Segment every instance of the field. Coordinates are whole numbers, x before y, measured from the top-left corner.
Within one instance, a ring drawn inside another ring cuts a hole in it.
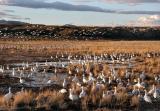
[[[106,111],[115,110],[119,111],[134,110],[138,110],[143,111],[144,109],[149,110],[153,109],[158,110],[160,100],[159,96],[160,92],[160,41],[88,41],[57,41],[47,40],[23,41],[19,40],[15,41],[7,41],[1,40],[0,45],[0,110],[54,110],[98,110],[96,111],[102,110]],[[11,91],[8,93],[8,88]],[[7,94],[10,96],[3,96]]]
[[[91,54],[110,53],[110,54],[114,52],[115,53],[120,53],[118,52],[127,53],[140,53],[142,54],[148,52],[159,52],[160,50],[160,42],[158,41],[49,41],[45,40],[47,41],[0,41],[0,59],[2,63],[6,61],[13,61],[11,60],[20,61],[29,61],[33,59],[37,59],[39,57],[49,57],[56,54],[57,53],[61,53],[70,52],[68,53]],[[35,57],[37,57],[37,58],[33,58]]]

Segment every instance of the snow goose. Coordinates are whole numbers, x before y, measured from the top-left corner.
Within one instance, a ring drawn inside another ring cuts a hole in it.
[[[1,66],[0,71],[2,73],[4,73],[4,67]]]
[[[12,71],[12,76],[15,76],[16,72],[15,73],[15,68],[13,68]]]
[[[86,96],[86,93],[83,86],[81,88],[82,90],[79,96],[79,98],[82,98]]]
[[[68,92],[67,91],[67,90],[63,88],[63,90],[62,88],[59,92],[63,94]]]
[[[10,91],[6,94],[5,93],[4,99],[7,103],[8,102],[12,99],[13,95],[11,91],[11,87],[10,86],[8,90]]]
[[[73,94],[73,93],[72,89],[69,89],[69,99],[73,101],[75,101],[79,99],[78,96],[79,95]]]
[[[79,83],[79,80],[76,73],[74,77],[72,80],[73,82],[78,83]]]
[[[54,73],[57,74],[57,68],[55,67]]]
[[[89,81],[92,80],[90,81],[95,81],[95,78],[94,78],[92,73],[90,71],[89,76]]]
[[[85,85],[88,81],[84,74],[83,73],[83,77],[82,80]]]
[[[64,80],[62,84],[63,88],[66,88],[67,86],[67,81],[65,77]]]
[[[52,80],[50,78],[47,82],[47,84],[51,84],[52,82]]]
[[[159,98],[159,91],[158,93],[156,86],[153,94],[153,96],[156,100],[156,98]]]
[[[69,73],[68,71],[69,75],[72,75],[72,72],[70,68],[69,69]]]
[[[140,82],[140,78],[138,78],[138,83],[134,85],[139,88],[144,88],[144,86],[142,86]]]
[[[10,68],[8,64],[6,69],[9,70]]]
[[[22,84],[26,83],[25,82],[24,78],[23,80],[21,76],[19,82]]]
[[[153,94],[155,90],[155,85],[153,83],[152,88],[148,93],[150,94]]]
[[[144,100],[149,103],[152,103],[152,101],[150,97],[149,95],[148,97],[147,90],[145,90]]]
[[[114,87],[114,94],[116,97],[117,93],[117,87]]]

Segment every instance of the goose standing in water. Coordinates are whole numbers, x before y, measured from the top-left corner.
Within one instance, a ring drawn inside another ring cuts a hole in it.
[[[15,73],[15,68],[13,68],[12,71],[12,76],[15,76],[16,72]]]
[[[67,82],[66,78],[65,78],[62,85],[64,89],[65,88],[67,87]]]
[[[82,80],[85,85],[88,81],[84,74],[83,75]]]
[[[12,99],[13,95],[11,91],[11,87],[10,86],[8,90],[10,91],[4,96],[4,101],[7,102],[8,102]]]
[[[156,98],[159,98],[159,91],[158,93],[156,86],[153,94],[153,96],[156,100]]]
[[[52,80],[50,78],[47,82],[47,84],[51,84],[52,82]]]
[[[10,68],[8,64],[6,69],[9,70]]]
[[[19,81],[22,85],[23,83],[24,85],[25,81],[21,76]]]
[[[73,82],[78,83],[79,83],[79,80],[76,73],[74,77],[72,80]]]
[[[65,78],[62,85],[63,87],[59,92],[63,94],[68,92],[67,91],[65,88],[67,87],[67,83],[66,78]]]
[[[151,97],[149,95],[148,97],[147,90],[145,90],[145,94],[144,97],[143,97],[146,102],[151,103],[152,103]]]
[[[153,94],[155,90],[155,85],[153,83],[152,89],[147,93],[152,94]]]
[[[73,90],[71,89],[69,89],[69,99],[73,101],[75,101],[79,99],[78,96],[79,95],[73,94]]]
[[[68,71],[69,75],[72,75],[72,72],[70,68],[69,69],[69,73]]]
[[[144,86],[142,86],[140,82],[140,78],[138,78],[138,83],[134,85],[139,88],[144,88]]]
[[[79,96],[79,98],[82,98],[86,96],[86,93],[83,86],[81,88],[82,90]]]
[[[4,73],[4,67],[1,66],[0,71],[2,73]]]

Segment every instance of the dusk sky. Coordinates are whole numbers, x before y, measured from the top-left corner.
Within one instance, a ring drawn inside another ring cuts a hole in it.
[[[0,0],[0,19],[11,20],[21,21],[34,23],[35,24],[39,24],[60,25],[68,24],[81,25],[103,26],[112,25],[133,25],[140,26],[144,25],[155,26],[160,25],[160,0]]]

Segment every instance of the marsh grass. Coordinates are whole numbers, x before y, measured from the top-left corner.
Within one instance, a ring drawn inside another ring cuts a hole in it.
[[[34,98],[33,100],[34,96],[34,93],[31,91],[23,91],[25,92],[20,92],[20,93],[15,95],[14,98],[13,106],[14,108],[27,107],[31,107],[33,104]]]
[[[62,104],[63,106],[64,102],[64,95],[56,91],[52,91],[48,90],[47,91],[39,93],[37,97],[36,96],[37,108],[40,108],[45,107],[47,109],[57,109],[61,107]]]

